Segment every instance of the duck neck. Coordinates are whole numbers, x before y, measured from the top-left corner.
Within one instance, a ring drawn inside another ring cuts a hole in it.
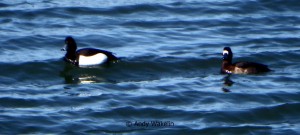
[[[233,64],[232,63],[232,61],[230,60],[223,60],[222,65],[224,66]]]
[[[232,65],[230,64],[232,63],[231,60],[223,60],[223,65],[226,64]]]
[[[225,60],[223,60],[222,64],[221,73],[228,73],[225,71],[230,69],[232,64],[231,61]]]
[[[76,56],[74,52],[67,52],[65,56],[65,58],[69,59],[67,60],[72,60],[72,61],[76,60]]]

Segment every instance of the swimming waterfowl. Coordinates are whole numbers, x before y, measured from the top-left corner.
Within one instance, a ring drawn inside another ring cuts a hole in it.
[[[221,69],[221,73],[227,73],[232,74],[230,73],[237,74],[257,74],[265,72],[271,71],[268,67],[268,66],[263,64],[252,62],[240,62],[232,63],[233,54],[230,47],[224,47],[223,52],[223,60]]]
[[[98,49],[90,48],[85,48],[77,50],[77,45],[74,39],[70,36],[69,36],[65,38],[65,46],[62,50],[62,51],[66,51],[65,58],[64,56],[64,60],[73,64],[77,66],[85,66],[98,65],[106,63],[113,62],[118,60],[118,58],[112,54],[112,52],[107,51]]]

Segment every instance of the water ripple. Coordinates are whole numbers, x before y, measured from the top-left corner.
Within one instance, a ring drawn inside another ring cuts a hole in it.
[[[280,0],[270,1],[263,0],[249,1],[225,0],[181,1],[165,0],[161,1],[137,0],[70,1],[63,0],[11,1],[5,0],[0,2],[0,50],[0,94],[0,134],[108,134],[112,133],[131,134],[235,134],[299,134],[299,118],[299,63],[300,49],[298,45],[299,41],[299,2],[295,0],[284,1]],[[65,55],[60,50],[64,43],[64,38],[69,35],[75,38],[79,48],[93,47],[111,51],[121,58],[120,62],[108,65],[85,68],[79,68],[64,62],[61,58]],[[222,50],[224,46],[231,46],[234,54],[234,61],[251,61],[263,63],[269,66],[273,71],[265,74],[255,75],[224,75],[219,73],[222,60]],[[152,121],[173,122],[175,125],[164,127],[148,127],[137,125],[129,127],[125,122],[150,122]]]

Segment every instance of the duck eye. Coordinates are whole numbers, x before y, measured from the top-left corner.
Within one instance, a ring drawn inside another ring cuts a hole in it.
[[[224,56],[225,54],[228,55],[230,53],[226,50],[224,50],[223,53]]]

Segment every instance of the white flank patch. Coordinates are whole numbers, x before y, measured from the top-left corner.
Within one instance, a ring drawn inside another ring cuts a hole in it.
[[[83,66],[94,65],[102,64],[102,63],[106,62],[106,61],[108,58],[106,55],[102,53],[98,53],[98,54],[90,56],[81,56],[80,54],[79,59],[79,66]]]

